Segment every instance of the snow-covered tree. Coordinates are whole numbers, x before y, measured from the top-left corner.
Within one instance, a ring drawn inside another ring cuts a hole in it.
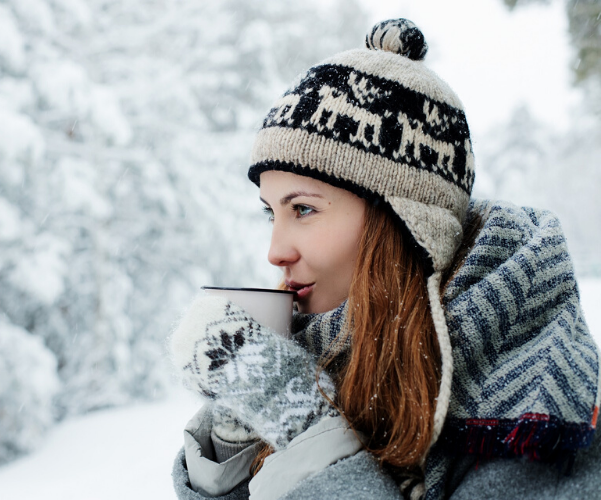
[[[260,213],[256,189],[244,178],[253,135],[267,109],[296,73],[335,51],[360,45],[365,31],[361,10],[354,1],[296,2],[289,0],[235,0],[190,2],[182,0],[6,0],[0,3],[0,316],[0,371],[3,378],[0,387],[0,461],[29,448],[53,419],[162,394],[170,381],[162,344],[173,320],[199,287],[205,284],[272,285],[264,255],[270,230]],[[26,357],[23,366],[40,365],[35,380],[47,379],[46,396],[41,398],[41,386],[11,361],[15,351]],[[5,432],[22,416],[23,426],[16,432]],[[37,411],[38,421],[28,420]]]
[[[0,317],[0,350],[3,354],[0,358],[0,406],[2,413],[0,420],[0,465],[37,446],[44,433],[54,423],[54,409],[51,401],[60,388],[56,368],[56,358],[44,345],[41,339],[31,335],[23,329],[7,322]]]

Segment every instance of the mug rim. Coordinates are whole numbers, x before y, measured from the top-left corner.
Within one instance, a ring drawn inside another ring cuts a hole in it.
[[[220,290],[241,291],[254,292],[271,293],[275,293],[294,294],[295,292],[287,290],[270,289],[262,288],[249,288],[227,287],[203,286],[202,285],[201,290]]]

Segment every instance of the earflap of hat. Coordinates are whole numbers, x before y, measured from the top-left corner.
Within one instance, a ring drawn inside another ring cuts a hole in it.
[[[430,205],[401,197],[388,197],[387,201],[395,212],[404,222],[418,244],[423,247],[431,258],[434,271],[442,271],[450,265],[456,252],[460,245],[463,237],[462,223],[453,212],[435,205]]]

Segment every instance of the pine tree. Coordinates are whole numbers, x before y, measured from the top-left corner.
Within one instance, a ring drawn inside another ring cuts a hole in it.
[[[46,399],[39,399],[39,386],[27,380],[28,374],[9,362],[10,350],[0,349],[0,370],[10,385],[0,385],[0,401],[28,401],[25,409],[2,403],[0,430],[19,419],[18,411],[39,412],[40,425],[27,426],[0,443],[0,461],[27,449],[53,419],[161,395],[169,385],[169,369],[163,345],[172,323],[202,284],[273,286],[265,256],[270,228],[260,213],[257,190],[245,177],[254,132],[269,107],[295,74],[330,53],[360,45],[365,30],[355,1],[336,0],[328,5],[287,0],[202,2],[178,0],[68,0],[8,0],[0,4],[0,322],[0,343],[32,347],[31,360],[42,359],[46,379],[59,381]]]

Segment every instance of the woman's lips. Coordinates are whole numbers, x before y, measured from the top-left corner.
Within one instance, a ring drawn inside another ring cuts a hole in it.
[[[295,299],[299,300],[304,298],[310,294],[314,287],[315,283],[305,284],[292,281],[286,281],[285,283],[289,290],[295,292]]]

